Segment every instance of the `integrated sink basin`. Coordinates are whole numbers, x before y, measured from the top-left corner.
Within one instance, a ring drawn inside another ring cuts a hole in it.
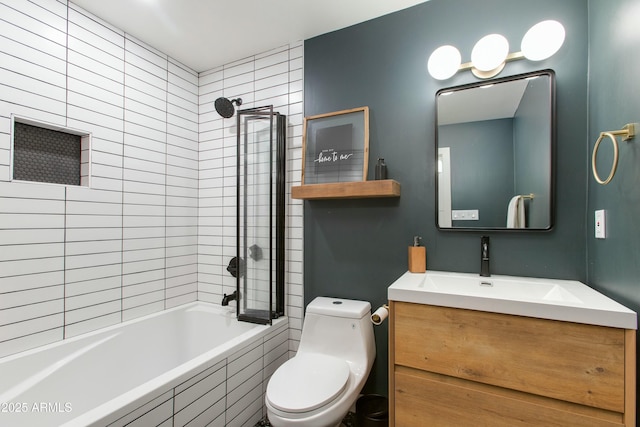
[[[495,275],[490,277],[481,277],[477,274],[428,271],[424,273],[406,273],[394,282],[388,289],[388,300],[452,307],[500,313],[629,329],[637,329],[637,314],[631,310],[580,282],[576,281]]]

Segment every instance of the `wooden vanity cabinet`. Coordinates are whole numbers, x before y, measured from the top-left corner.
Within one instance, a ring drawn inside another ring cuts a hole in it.
[[[402,427],[413,426],[489,426],[494,427],[533,426],[557,427],[581,426],[635,426],[636,412],[636,354],[636,331],[591,325],[454,308],[390,301],[389,350],[389,372],[390,426]]]

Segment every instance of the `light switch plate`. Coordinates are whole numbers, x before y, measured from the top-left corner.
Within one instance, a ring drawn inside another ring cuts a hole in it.
[[[595,210],[595,238],[600,239],[606,239],[606,219],[605,210]]]

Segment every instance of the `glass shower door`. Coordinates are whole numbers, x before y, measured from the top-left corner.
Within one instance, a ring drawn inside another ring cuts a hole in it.
[[[237,222],[237,244],[240,272],[237,276],[237,291],[240,296],[237,307],[239,320],[257,323],[271,323],[271,320],[284,314],[284,227],[285,160],[285,116],[275,113],[272,106],[238,111],[237,118],[238,129]]]

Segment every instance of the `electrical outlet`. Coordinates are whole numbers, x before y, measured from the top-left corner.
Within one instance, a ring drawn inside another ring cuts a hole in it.
[[[479,220],[479,210],[453,210],[452,213],[452,220],[463,221],[475,221]]]
[[[606,229],[605,210],[596,210],[595,213],[595,238],[600,239],[606,239]]]

